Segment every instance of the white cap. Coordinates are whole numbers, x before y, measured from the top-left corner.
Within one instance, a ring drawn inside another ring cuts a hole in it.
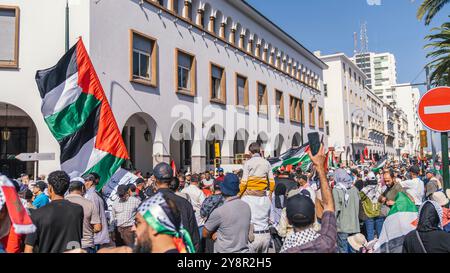
[[[85,182],[85,180],[81,177],[74,177],[76,178],[73,178],[69,181],[72,182],[81,182],[83,185]]]

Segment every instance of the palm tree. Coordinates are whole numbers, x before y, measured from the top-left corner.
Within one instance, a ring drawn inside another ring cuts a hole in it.
[[[420,21],[421,20],[425,17],[425,25],[429,25],[435,15],[442,9],[444,5],[449,4],[450,0],[424,0],[419,9],[417,13],[417,17]]]
[[[424,47],[427,48],[433,48],[433,51],[427,54],[427,58],[432,58],[433,60],[428,64],[432,71],[431,78],[432,84],[437,86],[440,85],[450,85],[450,80],[449,76],[450,72],[450,22],[446,22],[442,26],[431,29],[433,32],[436,31],[436,33],[426,36],[426,38],[431,42]]]

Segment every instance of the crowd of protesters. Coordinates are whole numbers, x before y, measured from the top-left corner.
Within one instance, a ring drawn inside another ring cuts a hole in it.
[[[252,157],[244,164],[242,169],[226,174],[222,168],[201,173],[187,173],[175,175],[169,163],[161,163],[155,166],[152,174],[136,171],[137,180],[132,184],[117,186],[117,200],[108,205],[101,191],[96,190],[101,177],[94,173],[71,179],[64,171],[54,171],[47,176],[41,175],[34,182],[25,174],[15,181],[1,175],[0,184],[14,187],[19,205],[12,206],[5,196],[0,194],[0,252],[19,253],[52,253],[71,252],[94,253],[129,253],[133,252],[162,253],[298,253],[303,252],[326,253],[342,253],[371,252],[382,231],[385,219],[394,204],[399,193],[404,192],[418,208],[417,230],[404,237],[403,252],[450,252],[450,217],[448,192],[444,192],[442,178],[435,169],[425,167],[414,160],[389,161],[381,168],[375,168],[375,164],[325,167],[326,158],[322,148],[316,156],[309,153],[312,163],[307,172],[300,166],[283,166],[274,172],[270,163],[261,156],[261,146],[253,142],[248,149]],[[18,228],[20,219],[31,219],[33,229],[26,230]]]

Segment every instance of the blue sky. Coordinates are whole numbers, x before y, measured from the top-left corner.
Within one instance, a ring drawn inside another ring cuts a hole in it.
[[[441,25],[450,16],[450,6],[445,7],[433,21],[431,25],[427,27],[416,19],[416,12],[422,0],[277,0],[246,0],[254,7],[300,42],[311,51],[320,50],[324,54],[343,52],[349,56],[353,55],[354,46],[353,33],[357,32],[359,38],[360,23],[366,21],[368,30],[369,44],[369,51],[378,52],[390,52],[396,55],[398,79],[399,83],[413,82],[427,62],[426,53],[423,47],[426,43],[424,39],[432,27]],[[425,81],[424,71],[414,82],[416,83]],[[370,5],[371,2],[381,2],[381,5]],[[421,88],[423,92],[426,88]]]

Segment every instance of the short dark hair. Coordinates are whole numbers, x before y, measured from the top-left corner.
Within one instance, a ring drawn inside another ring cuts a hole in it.
[[[394,170],[391,168],[384,170],[383,174],[387,174],[386,173],[390,175],[391,178],[394,178],[395,177]]]
[[[96,183],[96,177],[92,174],[88,174],[84,176],[83,175],[83,179],[86,181],[92,181],[95,185]]]
[[[79,181],[74,181],[70,183],[69,188],[69,193],[73,192],[74,191],[78,191],[83,192],[84,188],[85,187],[83,183]]]
[[[136,185],[132,184],[129,184],[128,186],[128,190],[129,190],[134,193],[135,191],[136,193]]]
[[[179,179],[177,177],[173,177],[170,182],[169,184],[169,188],[171,191],[176,192],[178,190],[180,183]]]
[[[261,151],[261,147],[259,143],[258,142],[255,142],[251,143],[249,147],[249,151],[253,154],[260,153]]]
[[[51,173],[50,172],[48,179],[48,184],[52,186],[53,190],[57,195],[62,196],[66,193],[69,187],[70,179],[70,178],[66,172],[62,171],[55,171]]]
[[[96,172],[92,172],[88,174],[95,176],[93,177],[96,177],[94,178],[100,180],[100,178],[99,174],[96,173]]]

